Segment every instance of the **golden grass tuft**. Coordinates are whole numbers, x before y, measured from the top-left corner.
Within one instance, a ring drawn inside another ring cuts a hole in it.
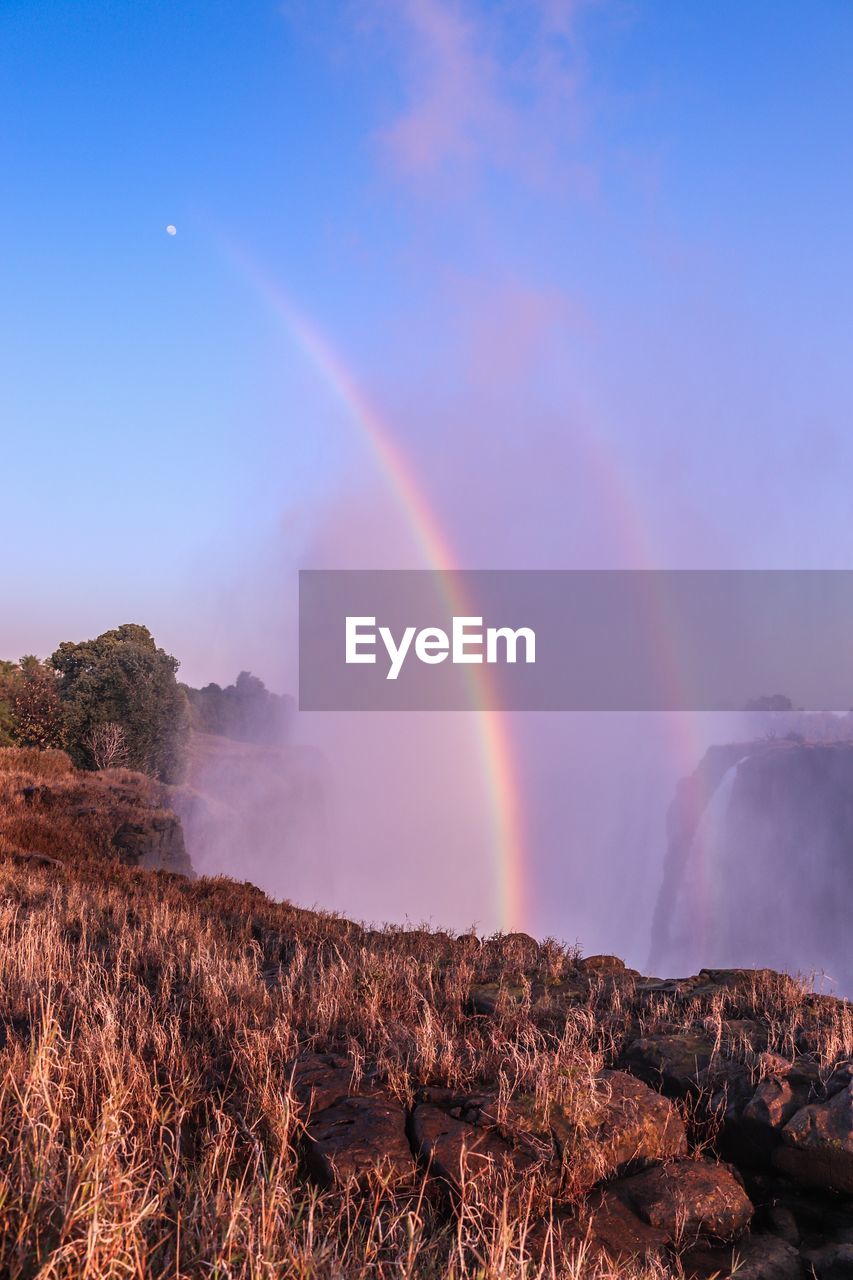
[[[31,779],[48,780],[55,780],[71,773],[73,769],[71,760],[65,751],[52,749],[43,751],[35,748],[6,747],[0,749],[0,773],[28,775]]]

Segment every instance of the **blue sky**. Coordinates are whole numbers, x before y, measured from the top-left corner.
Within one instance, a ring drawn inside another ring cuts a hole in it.
[[[8,569],[7,595],[18,607],[5,646],[43,647],[67,625],[104,625],[134,604],[182,641],[192,632],[173,616],[183,600],[214,618],[218,588],[270,554],[285,512],[299,512],[284,564],[305,557],[326,510],[384,483],[347,418],[222,248],[236,243],[314,319],[374,398],[417,469],[465,564],[619,563],[627,554],[591,491],[575,429],[616,458],[651,555],[660,563],[844,563],[846,534],[851,310],[850,128],[853,13],[848,4],[454,3],[449,0],[299,4],[60,4],[6,3],[2,17],[2,299],[3,427],[11,470],[2,510],[7,544],[26,548]],[[202,646],[189,665],[219,661]]]
[[[300,565],[421,564],[404,513],[357,424],[239,264],[247,258],[331,343],[411,466],[464,567],[783,567],[848,565],[850,543],[852,268],[853,7],[841,0],[718,0],[713,4],[618,0],[319,0],[159,3],[6,0],[0,13],[0,372],[4,478],[0,516],[4,561],[0,655],[14,657],[131,620],[147,623],[194,683],[229,679],[246,666],[278,688],[292,687],[295,574]],[[383,722],[385,757],[360,723],[321,743],[331,759],[364,761],[349,791],[364,796],[374,764],[394,767],[395,810],[362,813],[347,884],[377,894],[404,838],[413,863],[465,841],[472,893],[454,906],[460,924],[470,921],[484,864],[480,792],[458,816],[467,782],[459,718],[423,732]],[[545,767],[530,742],[523,749],[541,899],[537,924],[567,934],[562,857],[588,785],[573,784],[558,743]],[[452,762],[457,796],[442,818],[426,784],[430,757]],[[412,884],[401,870],[398,891],[369,909],[396,916],[412,909]],[[425,912],[442,906],[438,875],[415,893]],[[609,741],[604,730],[594,784],[607,790]],[[636,881],[629,879],[625,916],[639,916]],[[666,791],[645,823],[657,833]],[[637,822],[619,811],[619,842]],[[599,857],[607,903],[612,864]],[[362,875],[389,848],[382,875]],[[652,901],[657,872],[650,868],[642,891]]]

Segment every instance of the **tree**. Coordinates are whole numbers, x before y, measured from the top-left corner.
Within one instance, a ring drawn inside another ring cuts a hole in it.
[[[22,658],[17,669],[10,678],[11,697],[10,701],[12,717],[11,733],[18,745],[42,749],[60,748],[65,745],[66,730],[65,717],[56,673],[49,665],[42,663],[36,656],[28,655]]]
[[[117,768],[127,764],[128,754],[126,733],[122,725],[114,721],[107,721],[93,725],[86,737],[84,745],[90,752],[97,769]]]
[[[118,725],[123,732],[127,766],[147,772],[167,782],[180,781],[184,771],[188,719],[186,698],[175,678],[180,662],[158,646],[146,626],[125,624],[90,641],[61,644],[50,660],[59,676],[59,688],[68,727],[68,747],[76,764],[89,768],[97,765],[92,743],[102,743],[103,735],[97,726]]]

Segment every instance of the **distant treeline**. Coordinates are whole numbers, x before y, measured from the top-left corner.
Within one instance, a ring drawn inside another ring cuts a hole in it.
[[[214,682],[198,690],[182,684],[189,704],[192,727],[201,732],[215,734],[242,741],[268,745],[281,744],[287,735],[293,712],[293,698],[271,693],[260,679],[245,671],[239,674],[235,683],[224,688]]]
[[[159,648],[146,626],[125,624],[86,642],[63,642],[47,661],[28,654],[18,662],[0,661],[0,745],[66,749],[77,767],[89,769],[124,767],[146,772],[168,783],[182,780],[186,767],[188,738],[191,728],[270,746],[285,740],[293,701],[268,692],[262,681],[245,671],[225,690],[212,683],[199,691],[177,682],[178,660]]]

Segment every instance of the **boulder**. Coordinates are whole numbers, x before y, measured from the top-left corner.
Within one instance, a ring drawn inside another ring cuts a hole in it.
[[[809,1268],[809,1280],[813,1277],[817,1280],[850,1280],[853,1275],[853,1243],[830,1243],[812,1249],[806,1250],[803,1255]]]
[[[698,1032],[660,1033],[641,1038],[631,1043],[623,1055],[621,1065],[632,1074],[665,1093],[678,1098],[709,1092],[712,1108],[727,1116],[739,1113],[743,1104],[753,1091],[751,1073],[745,1063],[722,1055],[710,1037]]]
[[[469,1186],[479,1183],[490,1185],[494,1179],[505,1180],[510,1184],[521,1182],[540,1164],[529,1150],[515,1147],[495,1129],[476,1126],[450,1115],[432,1103],[421,1103],[415,1107],[412,1118],[413,1144],[421,1161],[430,1172],[456,1190],[464,1183]]]
[[[602,1071],[597,1078],[588,1111],[578,1124],[559,1107],[555,1108],[550,1117],[552,1129],[571,1179],[577,1189],[586,1189],[602,1179],[625,1171],[632,1166],[639,1166],[687,1154],[687,1139],[682,1119],[673,1104],[641,1081],[622,1071]]]
[[[347,1096],[352,1091],[353,1075],[353,1064],[347,1057],[333,1054],[311,1054],[298,1059],[290,1069],[294,1093],[304,1113],[313,1114],[324,1110]]]
[[[680,1096],[699,1089],[707,1078],[710,1067],[715,1057],[715,1044],[707,1035],[691,1033],[671,1033],[646,1036],[631,1043],[623,1056],[623,1064],[627,1070],[652,1086]]]
[[[788,1120],[781,1132],[782,1144],[773,1152],[773,1162],[777,1169],[802,1185],[821,1188],[847,1195],[853,1195],[853,1084],[849,1084],[827,1101],[810,1104],[801,1108]]]
[[[443,1097],[448,1091],[428,1090],[429,1099],[438,1103],[456,1119],[476,1127],[493,1129],[516,1148],[522,1148],[544,1162],[559,1156],[569,1188],[575,1194],[585,1192],[605,1178],[672,1157],[687,1155],[687,1139],[681,1116],[671,1102],[626,1072],[605,1070],[598,1074],[590,1091],[585,1084],[582,1098],[564,1106],[552,1098],[544,1109],[531,1094],[516,1095],[499,1107],[495,1096]]]
[[[686,1280],[780,1280],[805,1280],[806,1272],[798,1250],[787,1243],[771,1235],[755,1235],[744,1236],[736,1245],[725,1248],[698,1247],[687,1251],[680,1259]]]
[[[743,1112],[743,1120],[757,1129],[767,1131],[778,1136],[783,1128],[793,1116],[807,1102],[802,1092],[789,1078],[767,1077],[758,1086],[752,1098],[747,1104]]]
[[[540,945],[531,935],[521,932],[516,932],[503,935],[497,940],[504,960],[524,966],[533,965],[539,958],[541,950]]]
[[[726,1241],[733,1238],[747,1226],[752,1216],[753,1207],[739,1180],[728,1166],[681,1159],[639,1173],[613,1184],[613,1189],[643,1220],[665,1232],[671,1240],[690,1239],[697,1235]]]
[[[585,972],[598,972],[627,971],[623,960],[615,956],[602,954],[582,958],[578,960],[578,968]]]
[[[603,1189],[588,1198],[578,1218],[562,1227],[561,1244],[565,1252],[573,1246],[575,1252],[582,1248],[595,1255],[604,1254],[614,1262],[653,1255],[661,1251],[669,1241],[667,1233],[643,1220],[617,1195]]]
[[[308,1123],[305,1140],[306,1163],[314,1179],[323,1187],[342,1186],[354,1181],[365,1182],[373,1175],[410,1180],[414,1172],[414,1165],[405,1130],[405,1112],[397,1101],[389,1097],[357,1095],[343,1098],[335,1104],[314,1114]]]
[[[752,1154],[765,1158],[781,1140],[782,1130],[796,1112],[825,1091],[820,1079],[817,1064],[804,1059],[791,1062],[775,1061],[775,1055],[764,1054],[762,1060],[773,1067],[772,1073],[763,1078],[739,1114],[739,1133],[748,1155],[749,1143],[755,1148]]]

